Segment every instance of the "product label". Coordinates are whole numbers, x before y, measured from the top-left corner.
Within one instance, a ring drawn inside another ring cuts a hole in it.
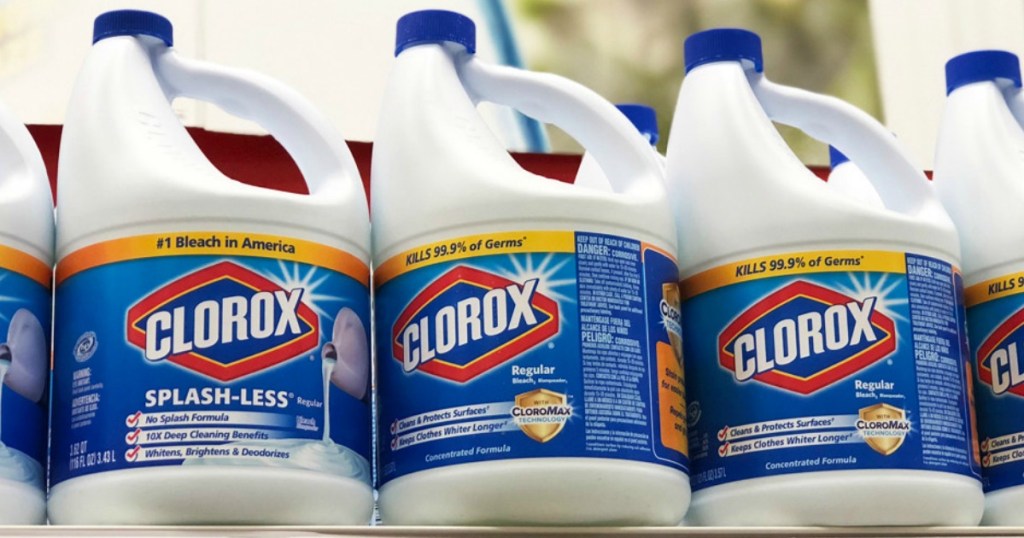
[[[18,250],[0,246],[0,479],[20,482],[42,490],[45,482],[47,408],[49,379],[50,319],[52,270],[50,265]]]
[[[52,484],[91,473],[139,467],[177,465],[263,466],[302,469],[369,481],[369,268],[354,256],[329,246],[283,237],[227,232],[190,232],[138,236],[101,243],[73,252],[58,263],[54,357],[51,468]]]
[[[986,492],[1024,484],[1024,293],[1024,272],[1007,275],[973,285],[966,290],[967,316],[972,356],[977,366],[975,396],[977,403],[983,482]]]
[[[973,413],[966,389],[971,367],[966,349],[962,282],[956,269],[945,261],[919,255],[879,251],[825,251],[797,253],[747,260],[708,270],[683,281],[684,353],[687,359],[689,403],[688,414],[694,490],[745,479],[791,473],[859,469],[919,469],[978,476],[977,436],[972,437]]]
[[[531,457],[603,457],[655,463],[686,471],[687,457],[677,264],[671,256],[648,244],[628,238],[593,233],[536,231],[463,237],[423,246],[386,260],[375,272],[381,446],[381,478],[383,482],[414,472],[453,464]]]

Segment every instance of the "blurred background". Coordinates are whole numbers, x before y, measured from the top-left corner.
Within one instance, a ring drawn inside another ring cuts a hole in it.
[[[521,38],[521,45],[529,68],[562,74],[593,88],[613,102],[639,102],[656,108],[663,135],[658,147],[664,151],[677,95],[683,76],[682,42],[685,37],[703,29],[718,27],[739,27],[754,31],[762,37],[766,75],[777,82],[838,96],[880,118],[881,112],[867,0],[513,0],[508,3]],[[780,131],[805,163],[820,164],[828,163],[827,147],[791,128],[781,127]],[[559,132],[550,132],[552,148],[557,151],[581,151],[570,138]]]
[[[373,0],[135,0],[0,0],[0,99],[28,124],[60,124],[77,72],[89,48],[93,17],[106,10],[130,7],[159,11],[175,23],[176,48],[187,55],[233,66],[251,68],[281,79],[311,99],[349,140],[372,141],[392,57],[395,20],[405,12],[429,7],[460,10],[478,23],[479,55],[491,61],[561,74],[585,84],[612,101],[644,103],[656,107],[662,128],[661,149],[665,144],[683,72],[682,45],[685,36],[702,29],[725,26],[749,28],[762,35],[767,77],[777,82],[838,96],[874,115],[894,131],[922,167],[929,167],[944,96],[943,65],[951,55],[979,48],[1001,48],[1024,53],[1024,0]],[[504,109],[487,106],[482,110],[493,129],[511,150],[578,153],[583,150],[568,136]],[[263,133],[259,126],[231,117],[210,104],[180,100],[174,106],[186,125],[233,133]],[[827,164],[826,146],[792,129],[779,128],[794,150],[808,164]]]

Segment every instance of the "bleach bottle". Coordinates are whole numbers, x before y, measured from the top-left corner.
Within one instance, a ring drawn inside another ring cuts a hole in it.
[[[674,229],[657,160],[648,143],[620,112],[593,92],[560,77],[485,64],[474,56],[476,30],[471,19],[448,11],[423,11],[407,14],[398,21],[396,56],[375,146],[371,178],[374,249],[375,321],[380,419],[380,511],[384,524],[636,524],[675,524],[684,516],[689,498]],[[481,100],[511,106],[540,121],[555,123],[582,142],[604,170],[613,189],[605,193],[533,175],[520,168],[483,122],[474,105]]]
[[[1024,526],[1024,352],[1021,348],[1024,337],[1024,222],[1019,211],[1024,198],[1024,162],[1020,161],[1024,145],[1024,97],[1021,93],[1021,76],[1018,57],[1006,51],[986,50],[967,53],[953,58],[946,65],[947,100],[939,134],[935,164],[935,184],[941,198],[958,227],[964,255],[965,295],[971,354],[976,369],[974,373],[986,507],[983,524]]]
[[[267,77],[183,58],[172,47],[172,25],[158,14],[116,10],[96,18],[94,44],[80,74],[67,112],[58,173],[57,287],[54,362],[50,515],[53,523],[72,524],[366,524],[372,511],[369,456],[369,218],[357,168],[342,139],[304,98]],[[283,144],[303,174],[310,194],[293,194],[246,185],[224,176],[204,156],[173,112],[169,102],[179,96],[211,101],[227,111],[261,124]]]
[[[49,375],[50,328],[54,222],[50,187],[43,161],[27,129],[5,107],[0,107],[0,162],[2,169],[0,180],[0,500],[0,524],[41,524],[46,522],[45,490],[47,451],[47,414]]]
[[[647,139],[653,149],[657,153],[656,146],[659,139],[659,133],[655,109],[648,106],[637,104],[619,104],[615,107],[626,116],[643,137]],[[590,153],[584,153],[573,184],[589,188],[610,191],[611,187],[599,165]],[[660,154],[656,154],[660,162],[664,165],[664,157]]]
[[[841,152],[833,146],[829,146],[830,165],[831,169],[827,182],[830,188],[854,200],[880,208],[885,207],[883,202],[869,180],[857,166],[853,163]]]
[[[685,40],[687,74],[680,92],[668,154],[668,181],[678,223],[691,446],[693,502],[688,521],[706,525],[974,525],[980,520],[983,502],[966,384],[971,368],[966,355],[958,240],[952,224],[924,175],[909,162],[888,131],[868,115],[841,100],[771,83],[763,76],[760,37],[742,29],[719,29],[698,33]],[[792,125],[841,150],[863,170],[885,204],[881,208],[853,200],[814,177],[783,142],[772,121]]]

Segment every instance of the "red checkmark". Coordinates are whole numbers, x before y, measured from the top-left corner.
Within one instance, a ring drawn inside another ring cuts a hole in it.
[[[136,446],[128,450],[127,450],[125,454],[126,458],[130,461],[135,461],[138,455],[141,450],[141,446]]]
[[[990,439],[986,439],[981,442],[980,450],[984,451],[988,451],[989,443]]]
[[[730,444],[727,442],[725,443],[719,447],[718,451],[720,456],[725,457],[728,453]]]
[[[128,427],[135,427],[138,423],[142,415],[142,411],[137,411],[134,415],[130,415],[126,418],[125,422]]]
[[[132,445],[137,443],[142,432],[142,429],[137,429],[128,433],[125,438],[127,444]]]
[[[390,427],[390,432],[392,435],[396,433],[397,429],[397,420],[394,420]]]
[[[723,441],[727,438],[729,427],[725,426],[719,431],[717,436],[719,441]]]

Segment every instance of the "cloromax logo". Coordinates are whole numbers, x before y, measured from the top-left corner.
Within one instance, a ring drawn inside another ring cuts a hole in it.
[[[894,322],[876,309],[877,297],[869,297],[860,301],[828,288],[804,281],[796,281],[766,296],[741,314],[720,333],[718,343],[720,366],[734,374],[737,381],[744,382],[752,380],[799,394],[811,394],[874,364],[894,351],[896,346]]]
[[[220,381],[231,381],[290,360],[319,345],[319,319],[310,307],[302,302],[303,288],[286,290],[261,275],[234,263],[226,261],[196,271],[155,290],[128,310],[127,337],[129,342],[143,350],[146,359],[154,362],[164,360]]]
[[[979,377],[986,385],[990,386],[995,394],[1009,393],[1024,397],[1024,367],[1021,363],[1021,344],[1024,340],[1024,310],[1019,310],[1004,321],[982,342],[978,349],[977,360]]]
[[[394,358],[403,364],[404,372],[420,371],[455,382],[466,382],[516,357],[557,334],[559,327],[558,303],[538,291],[539,279],[531,279],[521,283],[484,271],[464,266],[458,266],[434,280],[414,298],[398,317],[392,331]]]

